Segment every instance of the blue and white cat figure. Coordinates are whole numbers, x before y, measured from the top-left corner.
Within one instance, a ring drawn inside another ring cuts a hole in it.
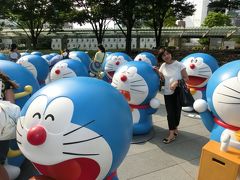
[[[57,80],[48,84],[33,95],[22,109],[21,114],[17,124],[17,139],[19,147],[24,155],[33,163],[40,173],[53,179],[86,180],[101,179],[118,180],[116,171],[124,159],[129,149],[132,137],[132,118],[131,111],[128,104],[122,95],[108,83],[94,78],[86,77],[74,77]]]
[[[83,76],[87,77],[89,76],[88,71],[85,65],[80,61],[75,60],[71,59],[65,59],[55,64],[51,70],[50,75],[50,81],[54,81],[59,79],[73,77],[79,76]]]
[[[131,57],[125,53],[121,52],[114,52],[116,53],[112,53],[105,58],[102,65],[103,72],[101,74],[102,79],[107,82],[111,83],[112,81],[113,76],[116,70],[122,65],[130,61],[133,61]]]
[[[216,141],[221,142],[221,150],[226,151],[228,146],[232,146],[240,150],[240,113],[239,109],[240,99],[240,60],[236,60],[228,63],[222,66],[215,71],[209,80],[207,85],[206,94],[207,100],[199,99],[194,102],[194,109],[199,112],[203,122],[206,128],[211,132],[210,139]]]
[[[158,75],[149,64],[145,62],[141,62],[131,61],[121,66],[116,72],[113,77],[113,80],[111,84],[123,94],[131,107],[133,119],[133,135],[139,135],[149,133],[152,128],[152,116],[157,110],[160,105],[160,101],[155,97],[157,94],[159,87],[160,80]]]
[[[16,62],[19,64],[28,69],[38,81],[41,88],[42,87],[45,85],[45,81],[47,78],[49,71],[49,65],[47,61],[45,59],[38,55],[27,55],[22,57]]]
[[[219,66],[217,60],[212,56],[205,53],[194,53],[187,56],[183,59],[180,61],[185,65],[189,80],[187,81],[187,85],[192,95],[195,100],[200,99],[206,99],[206,87],[209,79],[213,73]],[[193,107],[183,107],[182,110],[185,111],[189,112],[193,111]]]
[[[139,54],[134,58],[134,61],[143,61],[151,65],[152,66],[157,66],[157,60],[155,56],[151,53],[147,52],[143,52]]]

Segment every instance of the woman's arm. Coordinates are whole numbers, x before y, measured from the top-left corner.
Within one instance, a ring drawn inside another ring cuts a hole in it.
[[[5,90],[5,98],[6,100],[12,102],[10,103],[15,103],[14,94],[13,90],[12,89],[9,89]]]
[[[189,80],[188,75],[186,71],[186,68],[182,69],[181,72],[182,78],[185,82]]]

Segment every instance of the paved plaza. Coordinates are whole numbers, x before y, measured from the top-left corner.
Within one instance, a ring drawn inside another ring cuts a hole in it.
[[[118,169],[118,175],[120,180],[192,180],[197,179],[197,175],[199,166],[199,159],[201,154],[201,150],[203,146],[208,142],[209,138],[209,133],[204,126],[200,119],[189,118],[189,117],[182,115],[182,116],[179,128],[179,135],[175,141],[169,144],[162,143],[162,139],[168,135],[168,129],[166,117],[166,112],[164,104],[163,95],[160,93],[158,93],[157,98],[159,98],[161,102],[161,106],[155,115],[153,115],[154,129],[154,135],[152,139],[144,143],[132,144],[130,148],[126,158]],[[23,171],[18,180],[27,180],[34,171],[30,165],[25,165]]]

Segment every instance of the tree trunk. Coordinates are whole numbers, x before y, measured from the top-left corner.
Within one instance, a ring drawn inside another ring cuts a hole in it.
[[[32,46],[35,51],[37,48],[37,44],[38,38],[34,36],[32,36]]]
[[[126,50],[125,48],[126,52],[126,53],[130,55],[131,53],[131,48],[132,34],[132,27],[127,27],[126,42]]]

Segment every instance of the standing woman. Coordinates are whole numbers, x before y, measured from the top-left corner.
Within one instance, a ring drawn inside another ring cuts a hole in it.
[[[106,51],[105,50],[104,46],[100,44],[99,46],[98,44],[98,52],[95,54],[94,59],[95,62],[98,62],[102,64],[104,60]]]
[[[164,62],[161,66],[159,70],[159,73],[162,80],[164,80],[164,97],[167,114],[168,125],[169,129],[169,136],[163,139],[163,143],[167,144],[173,141],[174,141],[178,134],[178,128],[177,130],[180,121],[181,113],[182,106],[180,105],[179,94],[178,80],[182,79],[187,82],[188,78],[188,77],[185,66],[181,63],[176,60],[172,60],[172,52],[169,50],[164,48],[160,54],[159,52],[159,56]]]
[[[16,44],[12,44],[11,47],[9,56],[10,60],[11,61],[16,62],[21,56],[19,52],[18,53],[18,48]]]
[[[9,174],[10,174],[14,176],[15,174],[17,175],[20,170],[19,168],[12,166],[11,167],[9,166],[7,170],[5,166],[4,168],[4,165],[7,155],[9,148],[9,144],[10,140],[1,140],[0,143],[0,179],[3,180],[8,180],[9,178]],[[0,99],[3,100],[10,101],[11,103],[15,103],[15,101],[13,89],[19,88],[18,87],[18,85],[14,82],[9,79],[6,75],[1,72],[0,73],[0,88],[1,94]]]

